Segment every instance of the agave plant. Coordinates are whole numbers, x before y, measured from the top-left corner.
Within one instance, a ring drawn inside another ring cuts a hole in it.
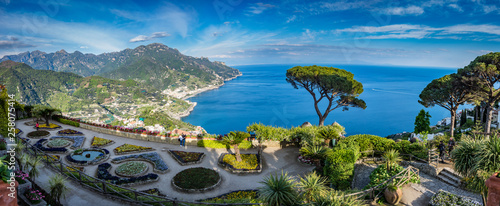
[[[333,190],[329,190],[329,191],[323,194],[315,194],[314,199],[316,200],[310,205],[315,206],[360,206],[365,205],[363,201],[356,198],[356,196],[345,196],[344,193]]]
[[[298,196],[296,188],[294,188],[296,184],[294,182],[291,177],[286,173],[281,172],[281,175],[275,174],[277,175],[272,175],[272,174],[268,177],[263,180],[265,181],[259,182],[264,185],[259,188],[258,195],[259,193],[259,199],[271,206],[292,205],[296,204],[298,200]]]
[[[69,191],[70,189],[67,185],[66,187],[67,180],[64,176],[60,174],[56,174],[49,179],[49,182],[50,196],[55,199],[56,202],[60,204],[60,201],[61,197],[65,198],[65,196]]]
[[[40,167],[42,164],[42,159],[38,157],[36,158],[30,158],[30,161],[29,159],[28,164],[30,168],[28,173],[29,177],[33,180],[32,184],[36,184],[35,183],[35,179],[40,173]],[[32,185],[33,188],[34,185]]]
[[[300,178],[300,180],[297,186],[301,192],[301,194],[307,202],[311,202],[315,199],[312,197],[316,194],[320,194],[321,195],[326,192],[328,188],[326,185],[327,179],[316,174],[316,172],[311,172],[304,177],[306,178]]]
[[[468,136],[464,136],[453,151],[452,151],[451,155],[454,160],[454,170],[461,175],[465,177],[469,177],[474,176],[476,167],[475,167],[477,159],[481,151],[484,144],[484,140],[475,140]]]
[[[399,156],[399,152],[395,150],[388,150],[390,151],[386,151],[383,156],[385,163],[387,171],[388,170],[392,170],[393,166],[398,164],[401,160],[402,161],[401,157]]]
[[[317,167],[320,167],[320,160],[324,158],[326,155],[328,151],[328,148],[318,145],[307,145],[303,147],[299,151],[302,156],[309,157],[315,160],[315,163]]]

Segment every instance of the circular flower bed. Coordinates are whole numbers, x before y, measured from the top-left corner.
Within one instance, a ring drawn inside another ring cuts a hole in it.
[[[78,165],[82,166],[98,164],[105,161],[109,158],[109,151],[105,149],[98,149],[94,148],[96,149],[79,149],[74,151],[68,155],[66,156],[66,160],[72,164],[74,165]]]
[[[179,190],[185,192],[201,192],[211,190],[218,186],[221,182],[221,178],[219,174],[215,170],[199,167],[194,168],[190,168],[182,171],[175,175],[171,182],[174,187]]]
[[[49,141],[46,146],[52,148],[61,148],[66,147],[72,144],[73,142],[70,141],[65,139],[53,139]]]
[[[65,136],[79,136],[83,135],[83,133],[75,130],[69,129],[63,129],[65,130],[61,130],[57,132],[58,135]]]
[[[29,133],[28,132],[27,137],[30,138],[37,139],[44,138],[50,136],[50,132],[46,131],[34,131]]]
[[[146,163],[137,161],[129,161],[131,162],[127,162],[117,167],[117,168],[115,171],[116,174],[120,176],[127,177],[134,177],[139,176],[143,174],[148,171],[148,166]]]

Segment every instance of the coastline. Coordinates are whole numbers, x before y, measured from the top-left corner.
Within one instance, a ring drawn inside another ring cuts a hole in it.
[[[188,92],[184,96],[180,97],[179,98],[186,101],[190,104],[190,107],[185,111],[179,114],[173,115],[171,117],[176,119],[181,120],[181,118],[189,116],[190,114],[194,109],[197,104],[197,102],[192,102],[186,99],[188,99],[194,97],[199,94],[212,90],[217,89],[225,85],[225,82],[233,80],[243,75],[240,71],[240,74],[237,75],[231,78],[226,79],[219,85],[213,85],[195,90]]]

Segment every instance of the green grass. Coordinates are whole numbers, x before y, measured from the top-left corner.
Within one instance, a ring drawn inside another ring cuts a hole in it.
[[[200,140],[197,142],[197,146],[200,147],[210,148],[223,149],[229,149],[230,147],[220,141],[216,140]],[[244,140],[239,146],[240,149],[248,149],[252,148],[252,142]]]

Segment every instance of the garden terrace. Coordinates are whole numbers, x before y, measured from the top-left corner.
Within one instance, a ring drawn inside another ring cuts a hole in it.
[[[107,139],[94,136],[91,142],[91,147],[105,147],[115,143],[113,140],[111,140]]]
[[[201,152],[188,152],[173,150],[168,150],[169,153],[173,158],[175,160],[181,165],[184,166],[186,165],[197,164],[201,162],[205,156],[205,154]]]
[[[257,154],[241,154],[242,161],[240,162],[236,161],[236,159],[235,154],[224,153],[220,155],[218,162],[219,166],[232,173],[258,173],[262,172],[262,170],[261,155]]]
[[[124,144],[118,147],[113,150],[116,155],[122,155],[127,154],[144,152],[148,151],[152,151],[155,150],[151,147],[146,147],[134,145],[128,144]]]
[[[33,131],[31,132],[30,132],[26,135],[28,138],[37,139],[48,137],[50,136],[50,132],[46,131]]]
[[[104,149],[90,148],[92,149],[79,149],[74,151],[70,154],[66,156],[66,160],[71,164],[80,166],[93,165],[101,163],[105,161],[109,158],[110,155],[108,150]]]
[[[82,136],[83,134],[82,132],[70,129],[63,129],[65,130],[61,130],[57,132],[58,135],[63,136]]]
[[[163,174],[167,172],[169,168],[168,167],[161,157],[155,152],[150,152],[152,153],[148,153],[131,155],[117,157],[111,160],[112,163],[118,164],[123,162],[128,161],[140,160],[149,162],[154,165],[153,166],[153,171],[158,173]]]
[[[59,139],[57,138],[67,139],[73,141],[73,143],[70,148],[73,149],[78,149],[82,147],[84,143],[85,139],[85,137],[83,136],[53,136],[55,137],[51,137],[51,139]]]
[[[63,154],[67,152],[68,150],[65,148],[55,148],[45,147],[44,144],[47,140],[48,139],[41,139],[37,141],[33,146],[42,151],[50,153],[63,153]]]
[[[110,183],[117,185],[123,185],[130,186],[139,184],[143,184],[151,182],[154,182],[159,180],[159,176],[156,174],[150,173],[142,176],[126,178],[123,178],[110,174],[109,171],[111,168],[111,164],[107,163],[103,163],[98,166],[97,173],[97,178],[100,179],[104,180]]]
[[[203,192],[215,189],[221,183],[222,179],[217,171],[210,169],[201,167],[192,168],[186,169],[182,171],[175,175],[171,182],[175,189],[180,191],[189,193],[198,192]]]

